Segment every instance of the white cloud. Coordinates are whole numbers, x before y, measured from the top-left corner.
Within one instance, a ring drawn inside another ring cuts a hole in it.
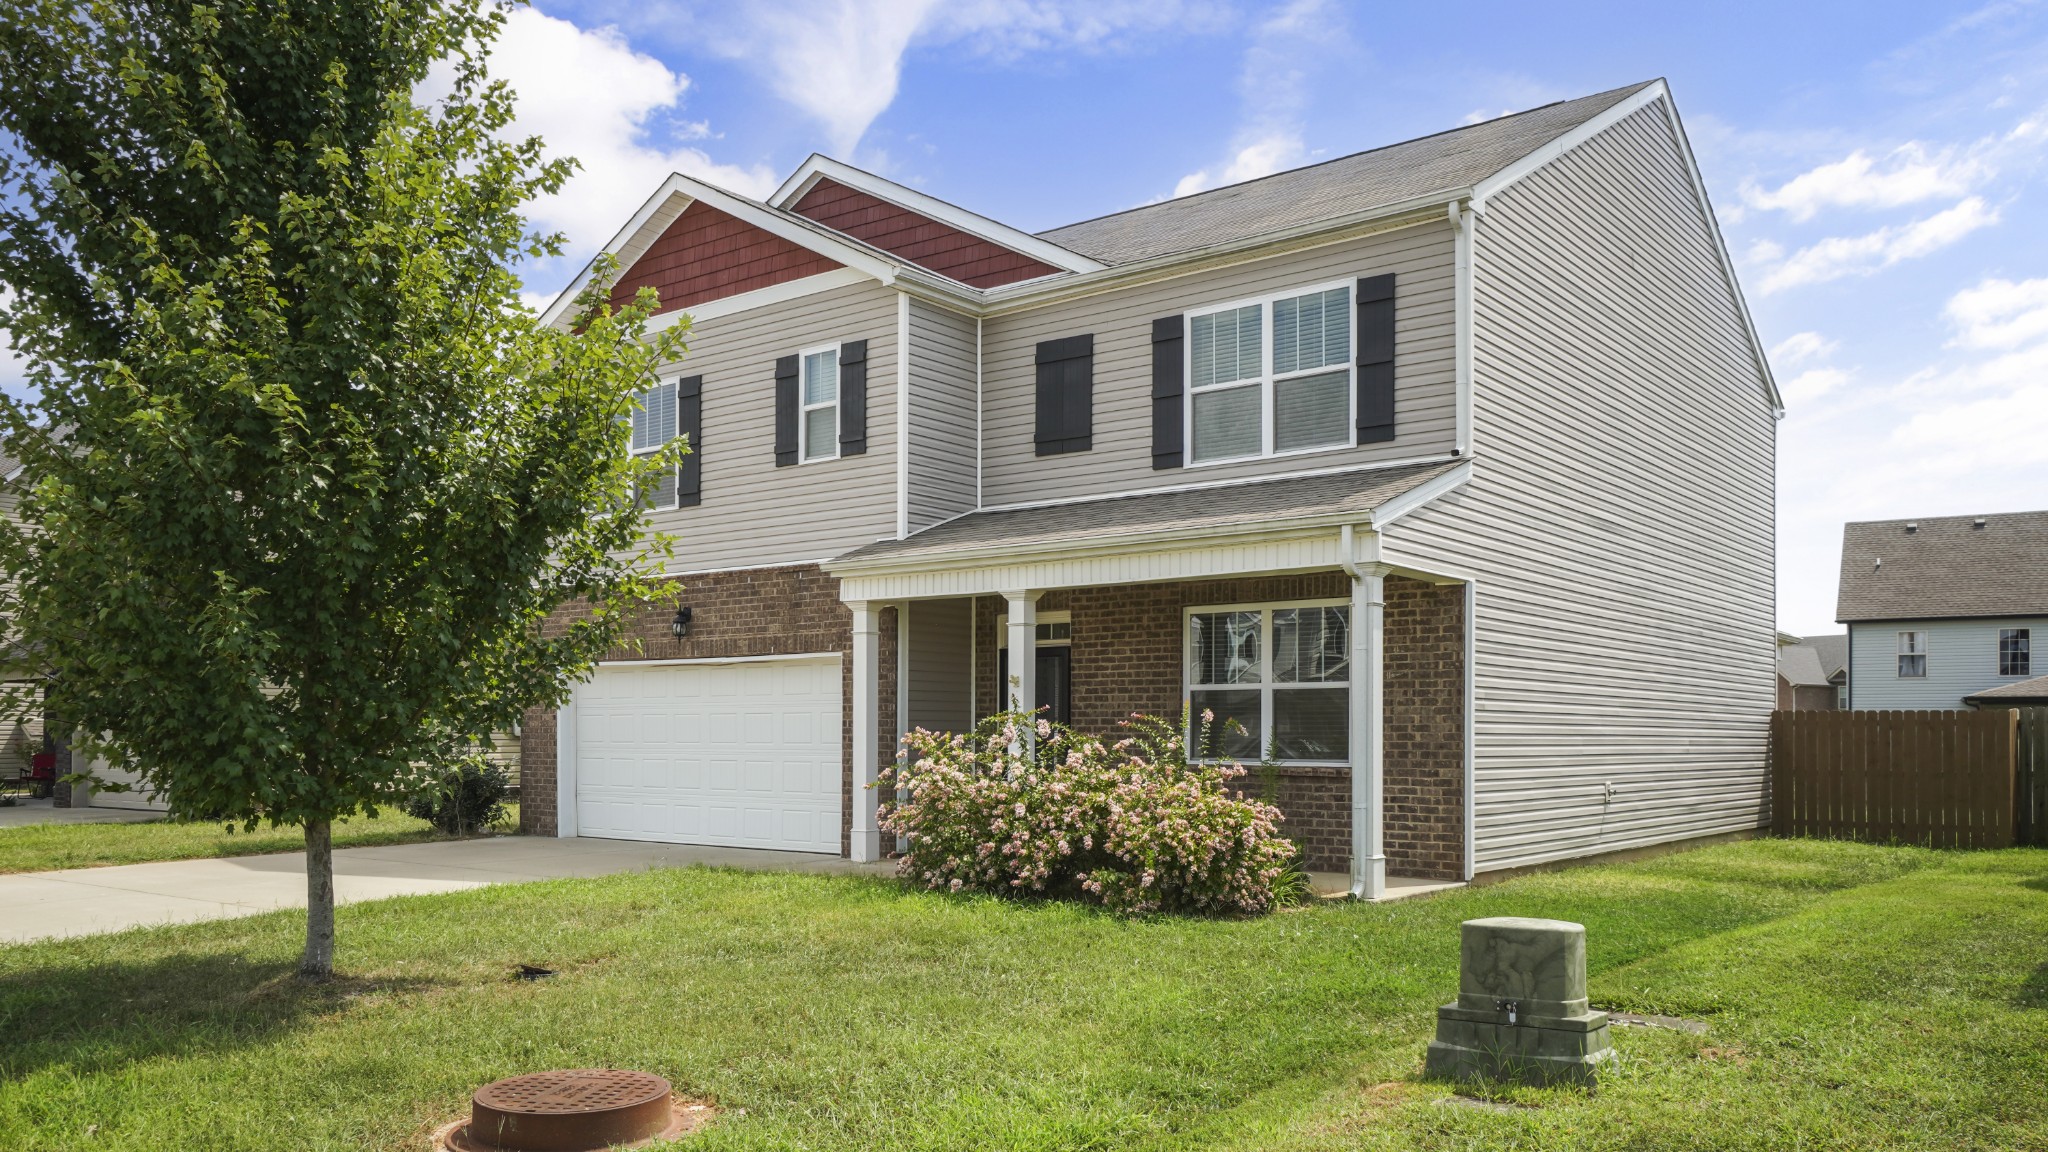
[[[1799,250],[1765,275],[1760,288],[1765,295],[1802,285],[1829,281],[1851,275],[1868,275],[1902,261],[1928,255],[2000,220],[1998,211],[1980,197],[1972,196],[1941,212],[1901,226],[1887,226],[1856,237],[1831,237]],[[1758,246],[1751,249],[1752,258],[1768,250]]]
[[[1952,345],[1978,349],[2008,349],[2048,335],[2048,277],[2017,282],[1993,277],[1955,294],[1946,305],[1944,315],[1958,331]]]
[[[1849,372],[1837,368],[1821,367],[1807,370],[1781,385],[1781,393],[1788,407],[1811,403],[1847,384],[1852,378]]]
[[[1769,349],[1769,359],[1776,365],[1789,367],[1815,360],[1823,359],[1832,354],[1838,347],[1837,341],[1827,339],[1816,332],[1802,331],[1791,336]]]
[[[1303,139],[1302,119],[1307,105],[1308,69],[1316,62],[1326,58],[1331,42],[1343,40],[1341,16],[1326,0],[1295,0],[1256,28],[1246,51],[1238,85],[1246,110],[1228,156],[1220,163],[1185,174],[1175,185],[1174,197],[1264,176],[1303,164],[1310,156]]]
[[[823,125],[831,148],[843,158],[851,158],[867,131],[896,98],[905,55],[915,45],[955,45],[961,50],[1004,60],[1047,49],[1115,50],[1138,34],[1169,30],[1179,33],[1207,28],[1220,19],[1213,5],[1152,0],[977,0],[943,4],[936,0],[754,0],[704,9],[690,32],[714,51],[740,61],[763,74],[778,95]]]
[[[1741,188],[1742,203],[1754,209],[1783,211],[1794,221],[1806,221],[1826,207],[1888,208],[1965,195],[1991,174],[1984,162],[1946,152],[1933,156],[1919,143],[1910,143],[1891,152],[1881,163],[1860,149],[1841,160],[1816,167],[1769,191],[1747,181]]]
[[[661,115],[680,110],[690,80],[651,56],[635,51],[615,28],[587,29],[529,8],[512,9],[491,54],[491,75],[509,82],[519,97],[512,136],[541,135],[552,155],[573,155],[581,166],[560,192],[527,207],[536,227],[565,232],[573,248],[588,250],[607,239],[670,173],[682,172],[746,195],[764,197],[778,181],[767,167],[720,164],[699,149],[656,142]],[[445,65],[436,68],[422,87],[421,97],[431,98],[448,91],[453,71]],[[708,134],[708,125],[679,123],[673,135],[696,140]]]

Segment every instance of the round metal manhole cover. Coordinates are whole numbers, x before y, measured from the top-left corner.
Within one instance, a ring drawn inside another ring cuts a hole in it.
[[[643,1144],[657,1138],[671,1138],[699,1125],[710,1113],[705,1105],[678,1105],[667,1080],[649,1073],[610,1069],[578,1069],[525,1074],[487,1084],[474,1094],[470,1119],[447,1126],[437,1136],[437,1147],[456,1152],[579,1152]]]

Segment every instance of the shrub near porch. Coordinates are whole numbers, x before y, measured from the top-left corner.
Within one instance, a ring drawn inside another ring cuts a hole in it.
[[[1225,786],[1245,773],[1240,765],[1188,761],[1184,721],[1178,726],[1155,717],[1133,716],[1122,723],[1126,734],[1111,743],[1023,713],[1006,713],[983,722],[970,737],[915,730],[905,738],[906,762],[882,773],[884,788],[894,782],[906,798],[881,810],[881,829],[908,838],[900,873],[929,887],[1008,894],[1080,895],[1127,914],[1165,911],[1262,912],[1274,907],[1278,885],[1296,854],[1295,845],[1278,835],[1279,810],[1232,793]],[[1204,715],[1205,736],[1214,718]]]

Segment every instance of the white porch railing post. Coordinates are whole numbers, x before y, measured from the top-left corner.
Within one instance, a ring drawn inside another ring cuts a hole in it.
[[[853,745],[850,856],[854,862],[870,862],[880,859],[880,838],[877,823],[878,797],[874,786],[878,773],[879,703],[879,675],[878,606],[864,600],[848,603],[852,613],[852,667]]]
[[[1384,742],[1383,724],[1385,691],[1383,658],[1385,565],[1369,563],[1356,565],[1351,598],[1351,629],[1350,758],[1352,803],[1352,858],[1350,894],[1355,898],[1375,901],[1384,897],[1386,882],[1383,818]]]

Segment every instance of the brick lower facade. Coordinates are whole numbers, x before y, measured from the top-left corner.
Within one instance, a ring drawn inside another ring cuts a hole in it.
[[[1390,576],[1386,582],[1385,641],[1385,839],[1390,871],[1397,875],[1452,879],[1463,875],[1464,589]],[[1347,598],[1350,578],[1333,573],[1048,591],[1038,602],[1039,611],[1072,614],[1071,687],[1074,726],[1085,731],[1109,735],[1130,712],[1177,716],[1183,704],[1183,611],[1188,607]],[[1280,769],[1276,779],[1245,778],[1247,795],[1269,795],[1287,818],[1282,830],[1302,846],[1310,869],[1340,871],[1349,869],[1351,792],[1348,768],[1298,766]],[[995,621],[1006,609],[1001,597],[978,597],[974,615],[977,652],[996,652]],[[977,661],[976,710],[983,716],[1000,706],[995,659]]]
[[[1389,576],[1386,589],[1385,833],[1390,872],[1399,875],[1457,879],[1463,868],[1464,589]],[[1060,590],[1041,597],[1040,610],[1072,613],[1072,719],[1081,729],[1109,735],[1132,712],[1177,716],[1183,701],[1183,609],[1196,606],[1345,598],[1350,593],[1347,575],[1333,573]],[[610,654],[614,660],[662,660],[830,652],[843,653],[842,813],[852,811],[851,613],[838,599],[838,582],[814,565],[686,576],[681,601],[693,609],[692,635],[679,641],[668,633],[672,609],[653,606],[633,621],[628,635],[639,642]],[[1247,794],[1269,797],[1288,817],[1282,830],[1303,847],[1310,869],[1337,871],[1349,868],[1350,792],[1348,768],[1284,767],[1270,780],[1255,773],[1242,782]],[[556,713],[550,709],[529,711],[522,728],[522,831],[542,836],[556,833]],[[998,697],[995,622],[1004,605],[1000,597],[982,596],[973,605],[976,714],[995,711]],[[889,608],[880,614],[878,756],[886,764],[895,753],[898,614]],[[850,846],[850,822],[842,816],[842,852]]]

